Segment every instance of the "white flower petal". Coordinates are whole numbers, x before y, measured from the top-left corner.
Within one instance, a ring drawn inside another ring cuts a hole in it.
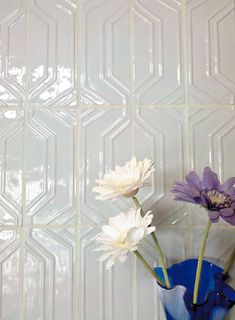
[[[149,159],[145,159],[137,163],[136,157],[132,157],[130,161],[123,166],[116,166],[115,170],[111,170],[104,174],[104,178],[95,181],[100,185],[91,189],[95,192],[100,194],[95,198],[102,201],[110,199],[114,200],[116,198],[120,196],[128,197],[132,197],[138,192],[139,188],[143,186],[145,182],[150,176],[154,171],[153,165],[153,161]]]
[[[102,232],[97,236],[96,240],[99,245],[99,247],[93,250],[98,251],[104,251],[99,260],[101,261],[108,260],[106,267],[110,268],[116,260],[123,262],[130,251],[131,252],[137,250],[137,244],[147,235],[155,230],[155,227],[150,226],[153,216],[148,212],[143,218],[140,214],[140,209],[131,208],[128,212],[121,212],[117,215],[109,219],[109,224],[102,227]]]

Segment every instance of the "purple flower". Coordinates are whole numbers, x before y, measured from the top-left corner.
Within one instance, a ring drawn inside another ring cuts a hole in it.
[[[181,201],[188,202],[200,205],[204,207],[208,210],[208,214],[209,218],[212,222],[218,222],[220,217],[232,225],[235,225],[235,177],[231,177],[223,184],[221,184],[218,178],[216,173],[212,171],[209,167],[205,167],[203,172],[203,176],[202,180],[193,170],[185,177],[186,182],[177,182],[172,186],[171,190],[175,195],[175,200]]]

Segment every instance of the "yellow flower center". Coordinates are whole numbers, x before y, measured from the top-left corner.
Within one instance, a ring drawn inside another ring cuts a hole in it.
[[[115,243],[115,245],[118,249],[119,248],[123,249],[128,247],[128,242],[126,241],[127,231],[125,231],[121,233]]]
[[[222,193],[216,190],[211,190],[206,193],[208,198],[211,203],[212,206],[218,208],[229,208],[231,205],[231,200],[229,196]]]

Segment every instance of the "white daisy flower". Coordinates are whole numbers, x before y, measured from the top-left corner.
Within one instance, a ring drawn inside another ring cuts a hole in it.
[[[155,170],[153,166],[153,161],[145,158],[143,161],[137,161],[135,157],[131,157],[133,158],[123,166],[116,166],[114,171],[112,170],[104,175],[104,179],[96,180],[96,182],[100,185],[93,188],[93,191],[100,194],[95,198],[101,200],[114,199],[120,196],[127,197],[133,197],[137,193],[139,189],[151,175]]]
[[[142,217],[139,209],[132,208],[125,213],[121,212],[116,216],[109,219],[109,224],[102,227],[102,232],[97,236],[96,240],[101,246],[95,249],[95,251],[102,251],[106,252],[98,259],[101,261],[108,260],[106,264],[106,269],[111,268],[116,260],[118,260],[121,262],[125,261],[128,253],[137,250],[137,246],[140,241],[147,235],[151,233],[155,230],[155,227],[150,226],[152,221],[153,215],[148,212]]]

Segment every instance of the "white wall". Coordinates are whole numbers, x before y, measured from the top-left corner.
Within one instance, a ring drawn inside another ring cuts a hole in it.
[[[96,261],[98,255],[91,250],[96,246],[92,239],[106,220],[120,210],[128,208],[131,202],[120,200],[114,204],[97,202],[91,190],[95,181],[107,168],[126,162],[134,153],[139,159],[149,157],[154,159],[157,170],[151,185],[139,194],[145,209],[153,209],[160,239],[169,264],[197,254],[207,214],[200,209],[173,202],[169,189],[174,180],[181,179],[191,168],[201,172],[205,165],[209,165],[218,172],[222,180],[235,175],[235,112],[235,21],[234,0],[4,0],[0,0],[0,175],[0,259],[1,271],[0,290],[1,294],[0,319],[8,320],[163,320],[153,281],[134,258],[108,272]],[[235,242],[234,228],[221,222],[212,228],[206,254],[222,262],[226,260]],[[151,242],[146,242],[144,246],[148,260],[154,265],[157,261]]]

